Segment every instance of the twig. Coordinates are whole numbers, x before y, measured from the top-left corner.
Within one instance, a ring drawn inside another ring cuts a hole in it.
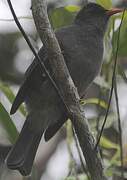
[[[80,160],[81,166],[84,173],[86,173],[88,180],[90,180],[90,178],[89,173],[88,173],[83,161],[81,153],[77,139],[76,135],[75,134],[74,129],[72,129],[73,133],[73,135],[75,142],[78,153]]]
[[[124,180],[124,170],[123,166],[124,168],[123,157],[123,146],[122,135],[121,120],[120,115],[119,104],[119,100],[117,86],[116,76],[115,75],[114,89],[116,104],[117,113],[118,119],[118,127],[120,135],[119,138],[120,148],[120,152],[121,166],[121,178]],[[113,44],[115,42],[114,35],[115,32],[114,27],[114,22],[113,24],[113,35],[112,40],[113,38]],[[113,58],[115,54],[113,50],[112,54],[113,56]]]
[[[66,124],[67,139],[67,146],[69,154],[70,160],[69,167],[69,171],[68,176],[72,175],[72,172],[77,180],[78,179],[77,172],[77,167],[76,169],[77,165],[75,159],[73,155],[71,147],[73,134],[71,133],[73,133],[72,130],[72,124],[70,120],[68,120]]]
[[[101,109],[103,108],[100,107],[100,103],[102,96],[102,90],[100,86],[99,91],[99,98],[98,96],[99,100],[97,107],[99,108],[97,108],[98,112],[98,116],[96,120],[96,133],[97,131],[96,139],[98,139],[100,131],[99,130],[100,120],[102,112]]]
[[[100,126],[100,121],[102,113],[102,107],[101,109],[100,104],[101,98],[102,98],[104,94],[102,89],[100,86],[99,91],[99,96],[98,109],[98,116],[96,122],[96,133],[97,131],[96,139],[98,139],[100,133],[99,124]],[[103,152],[102,154],[103,150],[99,147],[98,149],[100,153],[101,158],[103,161]]]
[[[20,20],[21,18],[21,20],[25,19],[29,20],[33,20],[34,19],[30,16],[18,16],[17,19]],[[1,19],[0,17],[0,21],[7,22],[12,22],[16,20],[9,18],[5,19]]]
[[[121,121],[120,114],[119,105],[119,101],[117,89],[117,84],[116,79],[115,77],[114,88],[116,103],[117,112],[118,120],[118,127],[120,135],[119,137],[120,147],[120,152],[121,166],[121,176],[122,180],[124,180],[124,170],[123,155],[123,148],[122,133]]]
[[[102,126],[99,137],[98,138],[97,142],[95,146],[95,149],[97,149],[99,143],[104,129],[107,119],[109,112],[110,107],[113,93],[114,85],[115,78],[117,65],[117,60],[119,48],[120,35],[121,31],[122,24],[124,17],[125,11],[124,9],[122,16],[121,21],[118,32],[117,45],[117,47],[115,55],[115,59],[113,71],[111,87],[109,100],[107,109],[104,121],[102,125]]]

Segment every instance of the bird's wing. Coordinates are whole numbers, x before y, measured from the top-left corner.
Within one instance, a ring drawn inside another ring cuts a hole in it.
[[[22,84],[14,101],[11,108],[10,114],[14,114],[17,110],[19,106],[23,103],[25,99],[29,94],[31,91],[31,89],[35,89],[36,92],[39,88],[47,78],[48,77],[44,75],[41,68],[36,59],[35,59],[31,65],[29,67],[25,74],[25,78]],[[63,50],[63,42],[64,40],[63,35],[64,33],[66,37],[66,32],[68,35],[68,30],[67,28],[63,28],[55,32],[57,38],[59,42],[61,49]],[[45,48],[43,46],[38,53],[45,65],[48,70],[50,71],[50,67],[49,62],[47,58],[48,54]],[[64,55],[65,55],[64,51],[63,54]],[[66,57],[65,58],[66,60]]]
[[[35,58],[32,63],[27,70],[25,74],[25,77],[23,82],[20,88],[12,105],[11,109],[10,114],[14,114],[17,110],[19,106],[23,103],[27,95],[30,93],[31,89],[35,89],[34,88],[38,89],[40,85],[41,84],[46,80],[46,76],[44,75],[43,77],[43,72],[40,66],[36,60]],[[39,56],[41,57],[42,61],[46,60],[46,56],[45,49],[42,47],[39,52]],[[46,66],[48,69],[48,62],[47,60],[45,64]]]

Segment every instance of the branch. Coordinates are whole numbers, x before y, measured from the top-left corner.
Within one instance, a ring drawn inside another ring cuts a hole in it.
[[[71,119],[73,124],[84,156],[86,160],[86,163],[91,176],[92,180],[102,180],[106,179],[103,174],[103,169],[101,161],[97,153],[98,152],[94,150],[94,142],[93,137],[89,129],[88,123],[84,115],[83,109],[80,105],[79,100],[80,99],[76,88],[71,78],[63,57],[62,53],[57,40],[53,31],[50,24],[47,13],[47,8],[46,1],[44,0],[31,0],[32,2],[32,10],[33,16],[37,30],[43,43],[43,44],[49,53],[49,62],[53,72],[55,81],[56,82],[66,104],[70,119]]]

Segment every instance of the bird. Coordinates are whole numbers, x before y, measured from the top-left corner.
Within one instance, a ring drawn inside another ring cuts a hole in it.
[[[24,176],[30,175],[34,160],[42,136],[43,134],[46,142],[53,137],[56,133],[68,119],[68,115],[65,108],[54,87],[50,81],[40,67],[35,57],[32,63],[27,70],[25,74],[24,80],[12,105],[11,109],[10,114],[14,114],[22,103],[25,101],[28,112],[28,114],[18,138],[16,142],[12,147],[7,156],[6,161],[8,168],[13,170],[17,170]],[[76,87],[78,91],[80,97],[82,97],[86,91],[100,71],[103,60],[103,45],[104,37],[108,24],[109,20],[112,15],[117,13],[122,12],[122,9],[106,9],[100,5],[95,3],[89,3],[82,7],[76,15],[72,24],[54,31],[59,44],[68,69]],[[50,74],[54,76],[49,63],[48,53],[45,47],[43,45],[38,52],[41,59],[44,63]]]

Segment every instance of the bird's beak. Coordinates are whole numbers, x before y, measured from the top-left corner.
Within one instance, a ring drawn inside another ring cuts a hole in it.
[[[107,15],[110,16],[111,16],[118,13],[123,12],[123,9],[117,8],[112,8],[114,9],[107,10]]]

